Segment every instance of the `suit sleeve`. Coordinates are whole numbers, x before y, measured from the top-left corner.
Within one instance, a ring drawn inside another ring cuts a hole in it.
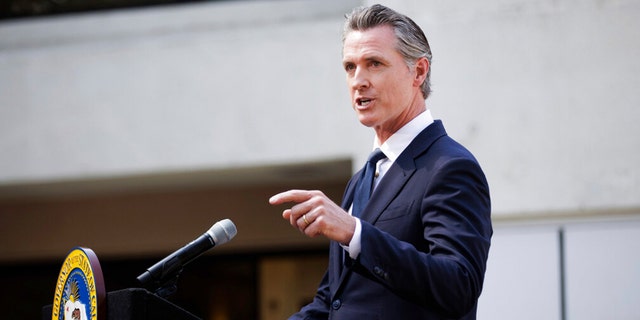
[[[362,250],[358,259],[362,272],[366,272],[399,296],[452,317],[464,316],[475,306],[481,291],[492,232],[490,217],[490,204],[488,187],[485,177],[475,159],[458,158],[445,160],[440,159],[434,174],[417,172],[399,194],[398,202],[408,202],[407,211],[399,214],[405,219],[392,219],[381,226],[377,221],[375,226],[367,222],[362,223]],[[412,238],[400,240],[408,229],[416,230]],[[412,195],[402,196],[403,191]]]

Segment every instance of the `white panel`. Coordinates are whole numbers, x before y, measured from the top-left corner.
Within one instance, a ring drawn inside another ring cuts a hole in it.
[[[640,309],[638,305],[640,301],[640,221],[629,221],[625,222],[606,222],[568,226],[566,230],[567,306],[568,319],[590,320],[611,319],[623,320],[640,319]]]
[[[559,319],[560,314],[559,279],[559,252],[557,228],[548,226],[544,227],[496,227],[492,242],[483,292],[479,300],[478,319],[483,320],[510,320],[514,319],[523,320],[529,319],[536,320],[544,319],[548,320]]]

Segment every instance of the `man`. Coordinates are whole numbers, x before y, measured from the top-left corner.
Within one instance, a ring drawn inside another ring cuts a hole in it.
[[[386,157],[377,163],[377,177],[373,183],[375,188],[368,203],[362,205],[361,195],[369,192],[362,182],[372,169],[364,169],[355,174],[347,186],[341,207],[335,204],[319,191],[291,190],[272,196],[270,204],[296,203],[282,214],[294,226],[310,237],[321,235],[331,240],[328,269],[312,302],[293,315],[295,319],[475,319],[478,299],[482,288],[491,235],[490,204],[488,185],[479,164],[469,151],[447,136],[441,121],[434,121],[425,103],[430,91],[429,85],[431,53],[427,40],[420,28],[409,18],[381,5],[355,9],[347,18],[343,34],[343,64],[354,110],[360,123],[375,130],[374,149],[381,149]]]

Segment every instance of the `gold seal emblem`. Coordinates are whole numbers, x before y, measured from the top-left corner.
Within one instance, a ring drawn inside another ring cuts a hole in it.
[[[91,249],[75,247],[68,255],[64,261],[60,271],[56,285],[52,311],[52,320],[98,320],[104,318],[102,309],[104,304],[105,296],[104,282],[100,265],[96,255]]]

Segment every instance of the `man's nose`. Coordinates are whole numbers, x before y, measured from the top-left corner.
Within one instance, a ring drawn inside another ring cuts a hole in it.
[[[354,74],[352,80],[352,88],[355,89],[366,88],[370,86],[369,78],[368,74],[364,68],[357,67],[354,72]]]

